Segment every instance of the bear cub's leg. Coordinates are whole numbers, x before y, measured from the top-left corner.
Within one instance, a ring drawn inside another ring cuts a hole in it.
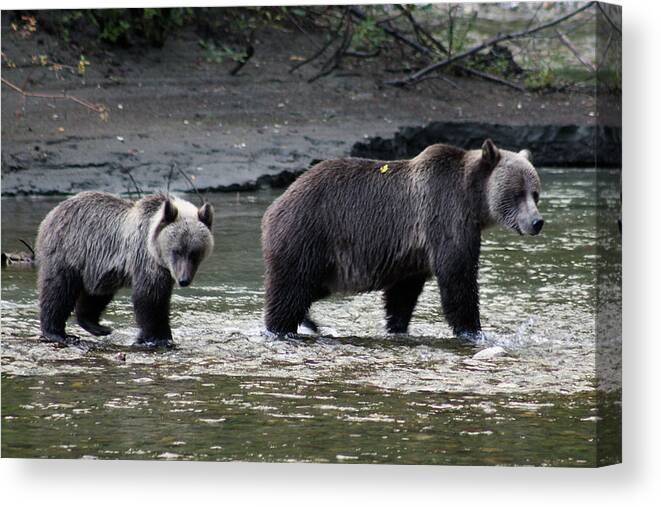
[[[167,275],[158,280],[150,280],[138,279],[134,285],[132,299],[136,321],[140,330],[135,344],[153,347],[163,347],[170,348],[174,346],[169,320],[169,312],[170,300],[173,286],[172,279]]]
[[[74,308],[81,286],[80,280],[76,273],[64,269],[51,268],[47,265],[41,265],[39,285],[40,289],[39,299],[40,307],[40,318],[42,338],[47,341],[59,343],[67,343],[67,338],[74,337],[65,333],[66,322]]]
[[[91,295],[83,290],[80,295],[76,303],[75,310],[78,323],[81,327],[94,336],[104,336],[112,333],[112,328],[99,324],[100,318],[102,313],[113,298],[113,294],[103,295]]]
[[[391,286],[384,291],[384,295],[386,314],[386,325],[389,333],[406,333],[411,317],[419,296],[424,286],[426,280],[426,276],[413,276],[400,281]]]

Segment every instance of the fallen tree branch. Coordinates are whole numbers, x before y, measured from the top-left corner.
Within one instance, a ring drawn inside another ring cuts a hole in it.
[[[373,58],[378,57],[381,51],[379,47],[377,49],[371,52],[346,50],[344,53],[344,56],[358,58]]]
[[[621,29],[609,16],[606,12],[603,6],[598,2],[596,4],[599,9],[605,18],[614,30],[616,30],[621,36],[622,32]]]
[[[600,70],[606,61],[608,52],[612,43],[613,39],[614,30],[609,31],[609,36],[602,55],[595,68],[595,72]]]
[[[405,16],[409,21],[415,32],[419,40],[420,38],[420,34],[424,35],[440,52],[445,54],[449,54],[448,49],[430,33],[417,22],[411,13],[406,6],[402,5],[396,5],[397,8],[403,12]],[[420,46],[424,49],[428,49],[423,46]],[[430,54],[429,50],[426,54]]]
[[[551,21],[542,24],[532,28],[497,36],[469,49],[454,55],[442,61],[434,63],[424,68],[405,78],[387,81],[384,83],[393,86],[405,86],[419,81],[421,77],[457,62],[496,44],[503,41],[520,38],[531,35],[542,30],[555,26],[589,8],[595,5],[597,2],[591,2],[587,4]]]
[[[2,77],[1,82],[24,97],[29,97],[58,100],[70,100],[98,114],[103,114],[107,113],[107,107],[101,104],[96,104],[72,95],[64,94],[49,94],[27,91]]]
[[[312,83],[318,79],[327,76],[334,70],[339,67],[343,56],[350,46],[353,33],[353,29],[350,15],[346,19],[346,26],[341,43],[334,54],[326,62],[322,67],[322,70],[317,74],[307,80],[308,83]]]
[[[462,71],[466,73],[470,74],[488,81],[490,81],[509,87],[521,92],[525,92],[526,88],[518,84],[507,80],[498,76],[492,74],[467,67],[463,65],[456,66]]]
[[[292,73],[303,66],[313,61],[319,57],[336,41],[340,34],[343,25],[347,15],[347,12],[345,11],[333,33],[325,44],[322,45],[313,55],[294,65],[289,69],[289,73]]]
[[[417,34],[422,34],[441,52],[447,55],[449,52],[445,46],[419,24],[408,9],[401,4],[396,7],[401,10]],[[524,87],[494,75],[485,72],[472,69],[463,65],[458,65],[459,69],[466,73],[521,91],[526,91]],[[421,45],[409,40],[394,29],[390,28],[382,27],[388,34],[405,43],[420,53],[426,56],[431,56],[433,53],[430,48]],[[451,79],[445,78],[444,80],[456,88],[460,88]],[[354,15],[359,16],[363,14],[355,8]]]
[[[289,70],[289,73],[292,73],[303,66],[311,62],[322,55],[332,44],[335,40],[335,37],[338,34],[334,34],[336,35],[329,38],[327,42],[314,53],[314,54],[292,66]]]
[[[311,36],[309,32],[302,27],[297,21],[294,16],[290,13],[286,6],[280,8],[280,9],[301,33],[303,33],[308,40],[313,46],[317,47],[318,45],[316,40]]]
[[[428,75],[424,77],[418,82],[420,82],[430,80],[441,80],[452,86],[454,88],[458,90],[462,89],[453,81],[449,78],[443,75]]]
[[[239,60],[237,62],[234,68],[228,73],[232,76],[236,76],[241,69],[245,66],[255,53],[254,40],[255,28],[250,33],[247,38],[246,45],[246,50],[244,56]]]
[[[579,62],[592,72],[596,72],[596,66],[593,64],[584,60],[578,51],[578,50],[567,36],[556,28],[556,32],[562,44],[566,46]]]
[[[385,26],[380,27],[389,35],[399,41],[415,49],[419,52],[429,56],[433,55],[430,49],[414,41],[412,41],[397,31],[392,28]],[[356,7],[349,7],[349,12],[355,17],[361,20],[366,20],[367,16],[361,11]]]

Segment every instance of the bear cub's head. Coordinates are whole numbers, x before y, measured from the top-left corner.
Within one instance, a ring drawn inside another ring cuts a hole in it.
[[[498,149],[491,140],[487,139],[482,146],[481,162],[489,173],[486,185],[486,201],[489,217],[488,221],[498,223],[521,234],[537,235],[541,231],[544,221],[540,215],[537,206],[540,195],[540,180],[537,172],[531,162],[531,153],[527,150],[523,150],[517,153]]]
[[[181,287],[186,287],[191,283],[201,262],[211,253],[214,243],[211,231],[213,220],[213,207],[208,203],[203,204],[200,208],[184,200],[169,196],[165,200],[153,218],[151,230],[149,250],[156,260],[158,264],[167,269],[176,283]]]

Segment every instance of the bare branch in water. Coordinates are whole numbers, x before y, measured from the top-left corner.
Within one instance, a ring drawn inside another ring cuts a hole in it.
[[[138,198],[142,198],[143,192],[130,172],[129,171],[128,176],[129,178],[133,184],[137,192],[138,196]]]
[[[167,178],[166,187],[166,193],[169,194],[170,192],[170,186],[173,174],[173,172],[175,168],[175,164],[173,164],[170,166],[170,170]]]
[[[187,181],[196,194],[199,198],[201,202],[201,204],[205,204],[205,201],[203,197],[199,191],[191,178],[180,168],[175,164],[176,168],[179,172]]]
[[[28,242],[24,240],[19,238],[18,241],[22,243],[31,253],[34,259],[36,256],[35,252],[33,248]]]

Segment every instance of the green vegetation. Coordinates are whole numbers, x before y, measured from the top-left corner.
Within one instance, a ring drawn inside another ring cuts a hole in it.
[[[564,4],[445,4],[269,7],[219,8],[162,8],[40,11],[32,14],[16,12],[12,30],[29,35],[43,25],[67,43],[82,45],[91,43],[122,47],[146,45],[160,47],[183,30],[192,30],[197,34],[204,62],[215,64],[232,61],[245,65],[255,51],[255,35],[271,30],[305,35],[310,42],[310,54],[300,56],[294,70],[315,61],[321,64],[321,71],[309,81],[329,74],[352,59],[383,58],[386,66],[389,55],[396,55],[405,69],[419,69],[479,46],[492,38],[529,29],[568,14],[577,7]],[[599,11],[593,4],[586,9],[550,28],[490,45],[444,68],[443,72],[464,74],[472,69],[487,80],[491,75],[497,82],[511,81],[512,86],[540,90],[593,87],[597,77],[606,79],[609,89],[620,89],[621,73],[608,62],[617,62],[621,51],[620,38],[603,34],[604,40],[609,40],[606,56],[596,55],[595,21]],[[84,75],[85,63],[79,63],[79,73]],[[600,68],[598,60],[608,63]]]
[[[203,58],[208,63],[221,63],[230,60],[236,62],[244,61],[248,55],[247,51],[237,50],[231,47],[223,45],[219,46],[212,40],[200,40],[199,44],[203,51]]]
[[[81,34],[89,35],[101,42],[124,47],[140,43],[146,43],[155,47],[162,47],[168,35],[174,32],[192,20],[194,10],[190,8],[145,8],[143,9],[107,9],[73,10],[58,11],[52,14],[52,25],[57,34],[66,42],[74,42],[74,36]]]

